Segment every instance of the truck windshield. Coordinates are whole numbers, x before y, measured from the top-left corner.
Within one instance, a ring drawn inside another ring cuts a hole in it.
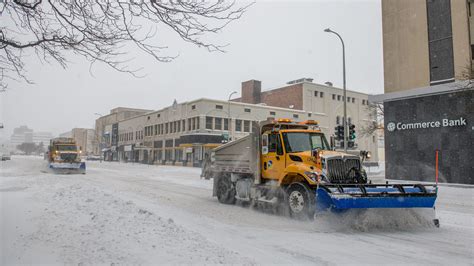
[[[77,151],[77,146],[73,145],[57,145],[56,148],[59,151]]]
[[[323,134],[319,133],[292,132],[288,133],[283,133],[284,144],[286,149],[286,152],[290,153],[295,152],[310,151],[314,149],[319,148],[323,150],[330,150],[329,146]]]

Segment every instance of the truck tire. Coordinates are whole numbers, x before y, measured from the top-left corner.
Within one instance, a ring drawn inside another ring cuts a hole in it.
[[[304,220],[309,219],[313,219],[315,210],[314,209],[314,203],[315,197],[310,188],[306,185],[302,183],[296,182],[298,183],[292,183],[287,189],[287,194],[286,199],[290,215],[292,218]]]
[[[236,200],[235,196],[236,192],[234,187],[231,182],[230,177],[224,176],[223,176],[218,179],[217,184],[217,192],[216,190],[217,197],[219,202],[225,204],[235,204]]]

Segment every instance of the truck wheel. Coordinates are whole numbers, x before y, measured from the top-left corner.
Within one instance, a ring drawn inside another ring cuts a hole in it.
[[[306,186],[305,184],[301,183],[292,183],[287,190],[287,201],[291,217],[298,219],[312,219],[314,216],[314,196],[311,192],[311,189]]]
[[[236,195],[235,189],[232,185],[232,184],[229,177],[220,177],[217,182],[217,197],[219,202],[225,204],[233,204],[236,202],[235,193]]]

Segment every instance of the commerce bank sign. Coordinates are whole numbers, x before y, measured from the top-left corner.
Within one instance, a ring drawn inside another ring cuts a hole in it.
[[[465,118],[461,117],[457,118],[459,119],[445,119],[434,121],[414,122],[410,123],[396,122],[389,122],[386,127],[388,131],[392,132],[396,130],[406,130],[425,129],[430,128],[453,127],[460,127],[467,126],[467,122]]]

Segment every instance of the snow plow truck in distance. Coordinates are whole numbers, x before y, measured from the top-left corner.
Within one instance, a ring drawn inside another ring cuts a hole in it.
[[[279,208],[283,206],[293,218],[313,218],[315,213],[327,211],[342,212],[351,209],[392,208],[433,208],[437,197],[437,189],[435,185],[410,184],[372,184],[368,182],[367,176],[362,166],[364,156],[354,155],[332,150],[315,120],[296,123],[288,119],[278,119],[280,120],[257,122],[252,123],[252,133],[246,137],[229,142],[212,150],[205,178],[213,178],[213,196],[217,197],[219,202],[226,204],[234,204],[237,200],[254,204],[269,204]],[[360,152],[367,157],[368,152]],[[437,225],[437,219],[433,222]]]
[[[48,169],[54,173],[65,174],[76,174],[74,173],[82,174],[86,174],[86,167],[85,163],[81,159],[81,151],[73,138],[65,138],[61,137],[59,138],[55,138],[50,140],[50,144],[48,147],[48,151],[45,157],[48,161]]]

